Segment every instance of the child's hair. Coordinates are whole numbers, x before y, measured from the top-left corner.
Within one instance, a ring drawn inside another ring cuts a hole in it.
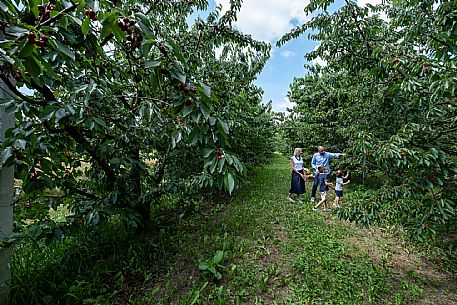
[[[344,176],[344,175],[343,171],[339,170],[337,170],[336,175],[336,177],[340,177],[339,178]]]
[[[326,169],[326,167],[324,166],[319,166],[318,169],[319,173],[324,173]]]

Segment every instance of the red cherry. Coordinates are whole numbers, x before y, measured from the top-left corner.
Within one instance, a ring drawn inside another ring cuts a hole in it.
[[[218,155],[217,158],[219,160],[221,160],[223,157],[223,155]]]
[[[96,21],[97,20],[97,16],[95,15],[91,15],[90,17],[92,21]]]
[[[44,12],[45,8],[43,5],[38,5],[37,8],[40,12]]]
[[[95,11],[91,10],[90,10],[89,14],[91,17],[96,16],[96,15]]]
[[[130,34],[128,35],[132,34],[132,29],[131,28],[127,28],[126,30],[127,34]]]
[[[118,27],[122,29],[123,29],[125,25],[120,19],[117,23]]]
[[[44,35],[41,35],[40,38],[42,41],[47,42],[48,42],[48,37]]]
[[[425,223],[425,227],[428,228],[429,228],[429,224],[427,223]]]
[[[190,92],[195,93],[197,92],[196,88],[194,87],[193,86],[190,90]]]
[[[84,12],[85,15],[89,15],[91,11],[90,9],[85,9]]]
[[[378,199],[380,199],[382,197],[378,195],[377,198]]]
[[[28,41],[33,44],[34,39],[35,41],[36,35],[37,34],[32,33],[28,35]]]

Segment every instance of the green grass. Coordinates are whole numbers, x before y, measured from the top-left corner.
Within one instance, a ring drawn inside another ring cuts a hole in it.
[[[276,155],[268,166],[258,168],[247,184],[230,200],[222,204],[220,199],[202,201],[195,198],[186,200],[167,198],[165,204],[154,211],[155,229],[146,235],[136,236],[128,234],[115,222],[83,239],[72,239],[45,249],[24,248],[16,253],[16,271],[15,304],[26,304],[26,295],[35,298],[33,303],[50,304],[413,304],[423,300],[432,299],[437,295],[450,304],[456,295],[455,280],[443,273],[433,275],[429,263],[424,263],[411,245],[379,228],[363,229],[338,220],[335,214],[324,212],[313,212],[309,203],[290,203],[286,199],[290,181],[290,170],[286,159]],[[311,185],[307,184],[308,193]]]

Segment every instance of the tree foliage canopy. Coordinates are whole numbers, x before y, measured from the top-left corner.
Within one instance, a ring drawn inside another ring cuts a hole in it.
[[[267,154],[270,150],[268,141],[260,139],[256,145],[241,145],[239,137],[246,139],[243,130],[265,126],[265,137],[270,127],[270,108],[261,105],[261,90],[252,84],[269,56],[270,45],[256,41],[233,28],[232,24],[241,5],[240,1],[231,1],[231,7],[223,16],[218,8],[205,19],[198,17],[191,23],[189,17],[195,10],[206,10],[209,4],[204,0],[146,1],[85,1],[81,0],[19,1],[5,0],[0,5],[2,39],[0,53],[1,79],[17,96],[5,99],[9,111],[15,113],[18,124],[16,128],[9,131],[8,138],[2,145],[1,164],[16,166],[16,177],[22,185],[23,193],[17,201],[17,219],[49,220],[48,210],[63,204],[73,212],[66,225],[54,225],[54,233],[60,236],[72,224],[96,224],[106,215],[119,214],[132,226],[145,225],[149,217],[149,207],[162,193],[194,188],[215,187],[232,192],[245,171],[246,162],[262,161],[249,159],[255,153]]]
[[[360,7],[353,1],[347,0],[344,6],[334,13],[329,13],[328,8],[333,1],[316,0],[310,2],[305,11],[316,14],[310,20],[284,36],[278,43],[280,45],[309,30],[309,37],[320,42],[318,48],[305,56],[310,61],[320,58],[325,62],[325,66],[309,65],[309,74],[302,78],[296,78],[290,86],[290,100],[296,103],[289,120],[284,123],[285,133],[296,147],[319,144],[346,151],[353,155],[353,165],[381,175],[384,185],[379,198],[368,205],[361,204],[348,212],[340,213],[343,217],[358,221],[366,221],[366,210],[374,220],[392,216],[411,226],[418,235],[431,232],[429,222],[438,225],[453,223],[456,218],[457,180],[457,132],[457,3],[453,1],[388,1],[381,5]]]

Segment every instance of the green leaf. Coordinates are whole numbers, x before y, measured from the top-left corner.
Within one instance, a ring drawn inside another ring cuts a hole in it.
[[[20,51],[20,57],[25,58],[33,55],[33,51],[37,48],[36,47],[35,45],[29,43],[25,43],[25,44]]]
[[[28,29],[17,26],[12,25],[8,25],[5,30],[5,33],[9,35],[16,36],[14,37],[19,37],[26,34],[30,32],[30,30]]]
[[[205,159],[204,168],[206,168],[210,166],[210,165],[214,165],[216,163],[217,165],[216,158],[214,155],[213,157]]]
[[[211,97],[211,88],[207,85],[202,82],[200,82],[200,84],[203,90],[203,92],[207,97]]]
[[[228,173],[226,177],[227,177],[227,180],[228,190],[230,194],[232,193],[234,189],[235,183],[234,179],[231,173]]]
[[[137,22],[141,29],[146,35],[150,35],[154,36],[154,31],[153,31],[149,21],[148,17],[141,13],[135,13],[135,17],[137,18]]]
[[[182,113],[183,117],[185,117],[189,115],[193,110],[193,106],[187,106],[182,109]]]
[[[223,121],[219,118],[216,120],[218,121],[218,125],[220,128],[225,134],[229,134],[229,127],[227,123]]]
[[[215,265],[219,264],[222,260],[224,256],[224,252],[220,250],[219,249],[213,257],[213,264]]]
[[[199,140],[201,140],[201,136],[200,129],[198,128],[196,128],[192,130],[189,136],[190,141],[190,145],[194,145],[194,144],[198,143]]]
[[[19,140],[16,140],[14,145],[15,147],[23,150],[24,148],[25,150],[26,145],[26,141],[22,139],[17,139]]]
[[[89,32],[90,18],[84,18],[86,19],[82,22],[81,27],[82,32],[85,37]]]
[[[122,30],[117,24],[113,26],[112,31],[114,35],[117,42],[122,43],[124,39],[125,39],[127,35],[126,32],[122,31]]]
[[[42,170],[46,173],[48,173],[52,172],[54,165],[54,163],[49,160],[45,158],[44,158],[40,160],[40,166]]]
[[[8,159],[12,157],[13,155],[12,151],[10,147],[8,147],[2,151],[1,158],[1,164],[4,165],[8,160]]]
[[[38,76],[40,75],[42,70],[40,62],[36,58],[35,56],[30,56],[25,59],[24,64],[26,71],[30,72],[33,76]]]
[[[176,79],[178,80],[182,83],[186,83],[186,77],[184,73],[181,68],[177,67],[178,66],[173,66],[171,69],[171,77]]]
[[[200,110],[203,115],[205,120],[208,120],[209,116],[209,114],[207,110],[201,105],[200,106]]]
[[[209,269],[209,263],[206,261],[201,261],[199,264],[199,269],[204,271]]]
[[[200,120],[200,113],[196,111],[194,111],[194,113],[193,111],[191,115],[193,122],[194,122],[198,124]]]
[[[160,66],[161,62],[156,60],[149,60],[151,61],[146,61],[145,63],[145,67],[146,69]]]
[[[218,160],[218,172],[221,173],[224,167],[225,163],[225,158],[220,158],[222,159]]]
[[[237,170],[239,171],[237,172],[243,173],[243,166],[239,159],[237,157],[232,155],[232,159],[233,159]]]
[[[173,49],[173,53],[179,61],[180,61],[184,64],[186,61],[181,52],[181,49],[179,45],[175,43],[172,39],[168,38],[166,41]]]
[[[159,79],[157,75],[157,71],[154,70],[151,74],[150,79],[150,85],[153,92],[157,92],[158,91],[160,87],[160,83]]]
[[[117,27],[117,20],[118,18],[117,13],[118,15],[117,11],[112,12],[107,14],[106,13],[102,22],[102,29],[100,34],[100,38],[102,39],[106,37],[109,34],[113,32],[113,28],[116,27]]]
[[[62,54],[63,54],[68,57],[72,59],[73,60],[75,60],[75,56],[74,53],[63,44],[59,41],[58,40],[54,40],[56,46],[58,51]]]
[[[215,150],[216,149],[210,148],[205,148],[204,151],[203,157],[206,158],[208,158]]]

